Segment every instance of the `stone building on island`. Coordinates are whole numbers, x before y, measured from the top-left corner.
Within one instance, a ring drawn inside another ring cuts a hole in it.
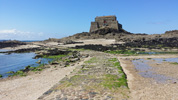
[[[121,28],[122,30],[122,25],[118,23],[116,16],[100,16],[95,18],[95,22],[91,22],[90,32],[93,32],[100,29],[106,28],[110,28],[115,29],[119,31]]]

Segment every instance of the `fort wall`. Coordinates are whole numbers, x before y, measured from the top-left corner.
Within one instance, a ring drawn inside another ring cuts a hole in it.
[[[118,23],[116,16],[100,16],[102,17],[97,17],[95,18],[95,22],[91,22],[90,32],[96,31],[96,30],[104,28],[112,28],[118,30],[123,27],[122,26],[122,25]]]

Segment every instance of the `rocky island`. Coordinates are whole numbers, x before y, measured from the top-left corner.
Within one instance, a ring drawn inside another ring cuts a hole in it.
[[[0,80],[0,99],[5,100],[26,100],[167,100],[171,99],[174,100],[178,99],[177,95],[178,89],[178,78],[177,74],[178,68],[177,69],[178,61],[178,30],[167,31],[162,34],[157,34],[151,35],[140,33],[132,33],[125,30],[120,23],[118,23],[116,16],[100,16],[95,18],[95,22],[91,22],[90,32],[77,33],[71,36],[59,39],[55,38],[51,38],[47,40],[29,43],[13,41],[4,42],[0,42],[0,48],[10,49],[10,51],[1,52],[2,54],[7,53],[7,54],[16,53],[24,53],[33,52],[36,54],[35,59],[42,58],[49,58],[53,60],[47,64],[41,64],[35,67],[27,66],[25,68],[15,72],[10,72],[10,77]],[[40,59],[37,63],[41,63]]]

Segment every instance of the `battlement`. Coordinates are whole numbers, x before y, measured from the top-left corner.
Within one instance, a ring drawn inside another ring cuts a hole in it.
[[[98,16],[95,18],[116,18],[116,16]]]
[[[122,26],[122,25],[118,23],[116,16],[100,16],[95,18],[95,22],[91,22],[90,32],[96,31],[96,30],[104,28],[110,28],[118,30],[123,27]]]

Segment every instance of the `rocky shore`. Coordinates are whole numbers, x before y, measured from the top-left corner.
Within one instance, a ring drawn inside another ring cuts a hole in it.
[[[1,90],[0,88],[0,95],[1,93],[0,99],[5,100],[13,100],[11,99],[20,100],[34,100],[36,99],[56,83],[62,79],[66,75],[70,74],[76,67],[85,61],[86,58],[87,60],[88,55],[82,54],[81,54],[77,51],[73,51],[63,50],[55,48],[55,49],[49,48],[51,49],[44,49],[40,51],[37,52],[38,56],[42,54],[46,57],[53,57],[54,60],[49,64],[41,66],[36,67],[32,67],[28,66],[26,68],[16,72],[15,73],[14,71],[12,76],[5,79],[1,79],[0,81],[1,85],[0,83]]]
[[[7,47],[16,47],[20,45],[26,45],[27,43],[14,40],[13,41],[9,40],[11,41],[4,41],[0,42],[0,49]]]
[[[39,42],[33,42],[29,44],[17,41],[12,41],[0,42],[0,48],[9,47],[13,51],[1,52],[9,54],[14,53],[21,53],[36,52],[36,58],[50,58],[55,59],[51,62],[49,64],[36,67],[27,66],[25,69],[21,69],[20,72],[14,72],[15,76],[5,79],[0,79],[0,99],[5,100],[13,100],[11,99],[20,100],[56,100],[76,100],[130,100],[136,100],[140,99],[145,98],[149,100],[150,98],[149,95],[154,95],[152,99],[154,100],[156,97],[152,91],[161,89],[166,92],[165,90],[170,88],[174,90],[174,85],[177,90],[177,85],[171,83],[170,87],[167,87],[166,84],[159,87],[160,84],[152,84],[146,79],[138,75],[131,65],[133,63],[128,61],[128,57],[130,61],[130,59],[144,58],[146,59],[157,56],[160,57],[166,56],[169,57],[173,57],[177,54],[178,46],[177,44],[178,40],[178,30],[164,32],[165,34],[150,35],[144,34],[135,34],[128,32],[124,30],[117,31],[112,29],[106,28],[89,33],[87,32],[75,34],[75,35],[60,39],[51,38],[47,40]],[[157,52],[157,51],[162,52],[171,53],[175,55],[151,55],[147,54],[146,56],[138,54],[140,52],[144,53]],[[154,68],[159,67],[158,64],[154,64]],[[175,67],[177,65],[171,65],[166,63],[167,65]],[[159,92],[159,96],[166,93]],[[169,71],[169,75],[177,75],[170,74],[173,70]],[[171,94],[166,96],[171,98]],[[163,72],[166,70],[158,69]],[[153,87],[149,88],[150,85],[154,85]],[[136,95],[140,96],[137,98],[134,96]],[[145,84],[143,84],[141,80],[143,80]],[[161,87],[165,87],[167,89],[164,89]],[[40,64],[40,61],[36,62]],[[130,66],[127,70],[127,66]],[[119,57],[119,60],[116,59]],[[150,92],[143,92],[148,91]]]

